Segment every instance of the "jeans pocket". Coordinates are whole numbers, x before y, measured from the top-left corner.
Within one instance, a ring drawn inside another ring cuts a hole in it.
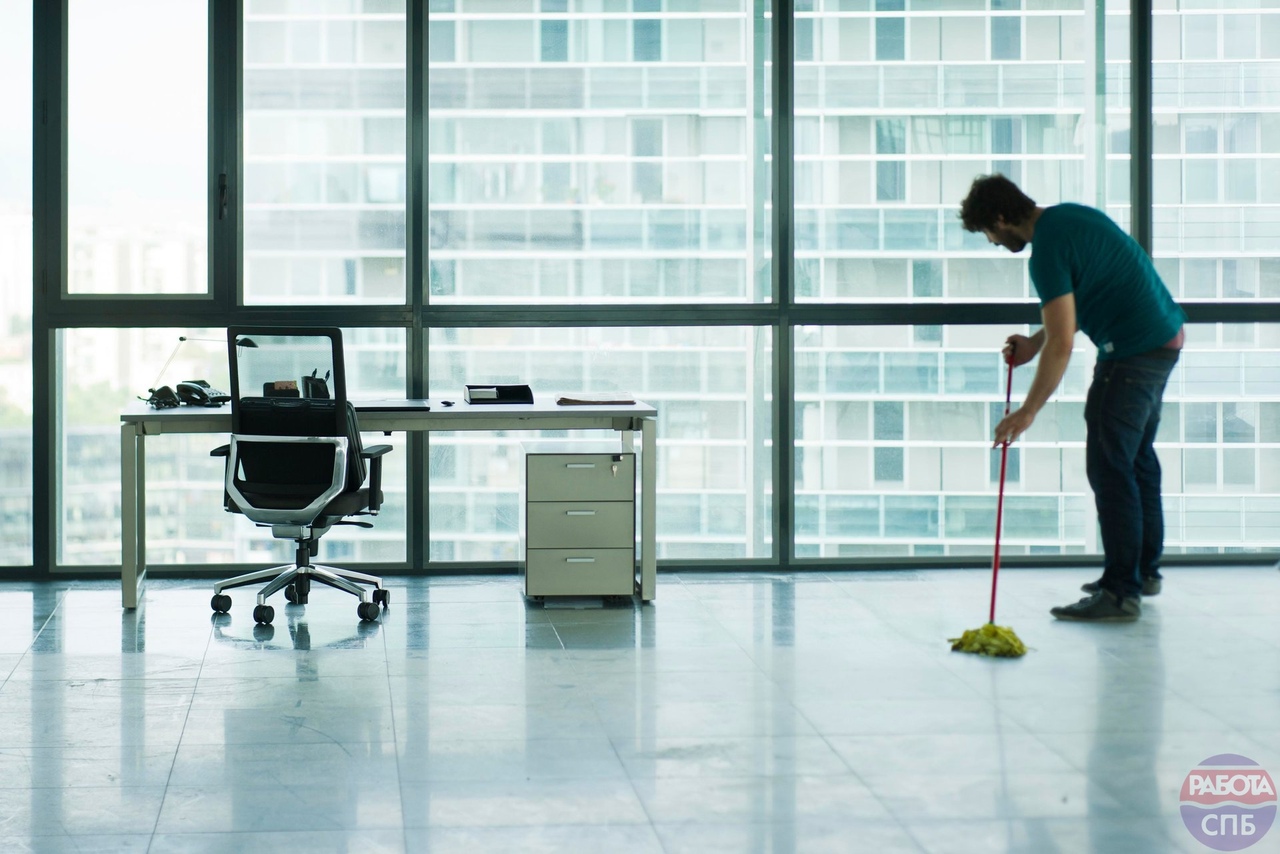
[[[1158,377],[1137,367],[1133,369],[1122,362],[1098,363],[1086,401],[1085,414],[1086,421],[1091,424],[1112,423],[1140,432],[1144,430],[1156,412],[1163,386]]]
[[[1123,373],[1116,380],[1112,395],[1111,415],[1129,427],[1140,431],[1144,430],[1155,413],[1155,408],[1158,401],[1158,391],[1149,380]]]

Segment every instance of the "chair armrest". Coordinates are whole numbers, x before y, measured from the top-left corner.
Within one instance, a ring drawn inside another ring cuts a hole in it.
[[[230,449],[230,444],[225,444],[215,448],[210,451],[210,456],[215,458],[220,457],[225,458],[229,457]],[[237,512],[229,494],[224,487],[223,501],[224,507],[224,511],[231,512]]]
[[[361,456],[369,462],[368,484],[369,488],[369,514],[375,514],[380,510],[381,502],[382,462],[381,458],[393,449],[390,445],[374,445],[362,449]]]

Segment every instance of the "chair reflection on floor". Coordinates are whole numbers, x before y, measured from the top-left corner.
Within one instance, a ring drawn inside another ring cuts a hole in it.
[[[273,624],[255,623],[250,637],[242,637],[231,631],[232,620],[228,614],[213,614],[212,619],[215,642],[249,649],[310,651],[314,649],[355,649],[362,648],[379,634],[380,623],[376,621],[360,621],[354,634],[345,634],[337,638],[316,643],[313,639],[310,623],[301,609],[285,608],[285,627],[288,633],[289,643],[277,642],[277,627]]]

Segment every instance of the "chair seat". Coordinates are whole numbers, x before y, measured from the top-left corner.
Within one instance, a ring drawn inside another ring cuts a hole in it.
[[[366,487],[353,492],[340,494],[328,503],[317,517],[357,515],[372,505],[370,489]],[[306,497],[245,492],[245,496],[256,507],[262,509],[297,509],[305,506],[310,502]],[[383,499],[382,492],[378,491],[376,504],[380,505]],[[232,503],[231,509],[235,512],[243,512]]]

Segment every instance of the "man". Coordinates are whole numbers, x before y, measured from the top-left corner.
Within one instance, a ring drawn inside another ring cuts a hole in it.
[[[1050,609],[1058,619],[1089,621],[1132,621],[1141,615],[1140,597],[1160,592],[1159,560],[1164,546],[1160,466],[1153,447],[1166,383],[1177,361],[1184,338],[1185,312],[1175,303],[1143,249],[1102,212],[1076,203],[1040,207],[1005,176],[995,174],[976,178],[959,212],[966,231],[983,232],[989,241],[1017,254],[1030,244],[1029,274],[1041,302],[1042,328],[1031,336],[1013,335],[1007,339],[1003,354],[1015,366],[1041,356],[1024,403],[995,426],[995,443],[1012,442],[1025,432],[1058,386],[1069,362],[1075,332],[1082,329],[1099,350],[1085,409],[1087,476],[1094,493],[1104,553],[1103,577],[1082,587],[1089,595],[1075,603]]]

